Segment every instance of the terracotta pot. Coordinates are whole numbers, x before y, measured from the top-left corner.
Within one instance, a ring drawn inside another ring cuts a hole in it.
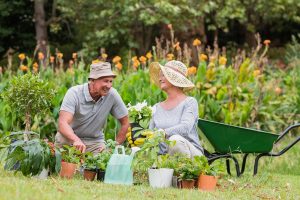
[[[195,180],[182,180],[181,183],[182,188],[185,189],[193,189],[194,188]]]
[[[101,170],[98,169],[97,174],[97,179],[98,181],[102,181],[103,183],[105,175],[105,171]]]
[[[61,177],[71,179],[74,175],[76,170],[77,164],[65,162],[63,160],[61,163],[61,168],[60,175]]]
[[[198,189],[207,191],[211,191],[215,190],[215,189],[217,182],[217,177],[213,176],[205,175],[201,174],[199,177],[198,182]]]
[[[96,175],[96,171],[89,170],[85,169],[84,172],[83,176],[84,174],[84,179],[89,181],[93,181],[94,180]]]

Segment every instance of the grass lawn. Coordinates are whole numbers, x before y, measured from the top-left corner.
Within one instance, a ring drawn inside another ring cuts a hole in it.
[[[97,181],[93,182],[83,181],[81,177],[71,180],[64,180],[57,177],[51,177],[46,180],[38,180],[34,178],[29,178],[25,177],[20,174],[15,175],[10,172],[4,172],[3,169],[0,173],[0,199],[6,200],[15,199],[28,199],[32,200],[47,199],[51,200],[68,199],[154,199],[300,199],[300,176],[294,175],[290,175],[263,173],[253,178],[249,173],[240,178],[225,176],[219,182],[216,192],[204,192],[196,190],[182,190],[173,188],[169,189],[154,189],[146,185],[134,186],[124,186],[104,184]]]
[[[253,156],[248,160],[245,174],[238,178],[235,175],[231,176],[226,175],[219,180],[216,192],[205,192],[197,190],[184,190],[172,188],[168,189],[153,189],[146,184],[137,186],[125,186],[105,184],[97,181],[91,182],[85,181],[79,174],[73,180],[65,180],[55,176],[50,177],[46,180],[38,180],[34,178],[25,177],[20,173],[15,174],[12,172],[4,171],[0,165],[0,200],[23,199],[37,200],[44,199],[54,200],[67,199],[159,199],[266,199],[300,199],[300,147],[299,143],[285,154],[279,157],[273,158],[261,158],[259,165],[259,172],[257,176],[252,177],[253,163]]]

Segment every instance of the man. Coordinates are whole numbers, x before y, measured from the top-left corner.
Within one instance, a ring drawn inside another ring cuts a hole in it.
[[[109,114],[111,114],[120,121],[121,127],[116,138],[116,143],[119,144],[123,143],[126,137],[126,133],[129,126],[128,115],[127,109],[119,94],[112,86],[112,82],[116,75],[112,72],[110,63],[106,62],[98,62],[100,63],[95,63],[90,66],[89,82],[82,85],[78,85],[71,88],[67,91],[60,109],[58,124],[58,132],[55,138],[55,142],[57,146],[61,146],[65,144],[73,145],[82,152],[89,151],[87,152],[98,153],[105,149],[105,145],[103,129]]]

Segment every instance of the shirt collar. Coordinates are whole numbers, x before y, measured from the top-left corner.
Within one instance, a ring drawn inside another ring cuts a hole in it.
[[[85,83],[84,86],[84,90],[83,88],[85,99],[87,102],[95,102],[93,98],[91,97],[88,86],[88,83]],[[103,96],[97,101],[100,102],[105,98]]]
[[[89,102],[93,101],[93,99],[90,94],[88,86],[88,83],[86,83],[85,82],[83,91],[84,93],[85,99],[88,103]]]

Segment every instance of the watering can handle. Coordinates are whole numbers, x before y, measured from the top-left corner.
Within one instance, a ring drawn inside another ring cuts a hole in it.
[[[114,154],[119,154],[118,149],[121,148],[122,149],[122,153],[120,154],[125,155],[125,151],[124,146],[120,145],[118,145],[115,147]]]
[[[138,147],[132,147],[132,149],[131,147],[132,151],[130,155],[131,156],[133,157],[138,150],[139,152],[140,148]]]

